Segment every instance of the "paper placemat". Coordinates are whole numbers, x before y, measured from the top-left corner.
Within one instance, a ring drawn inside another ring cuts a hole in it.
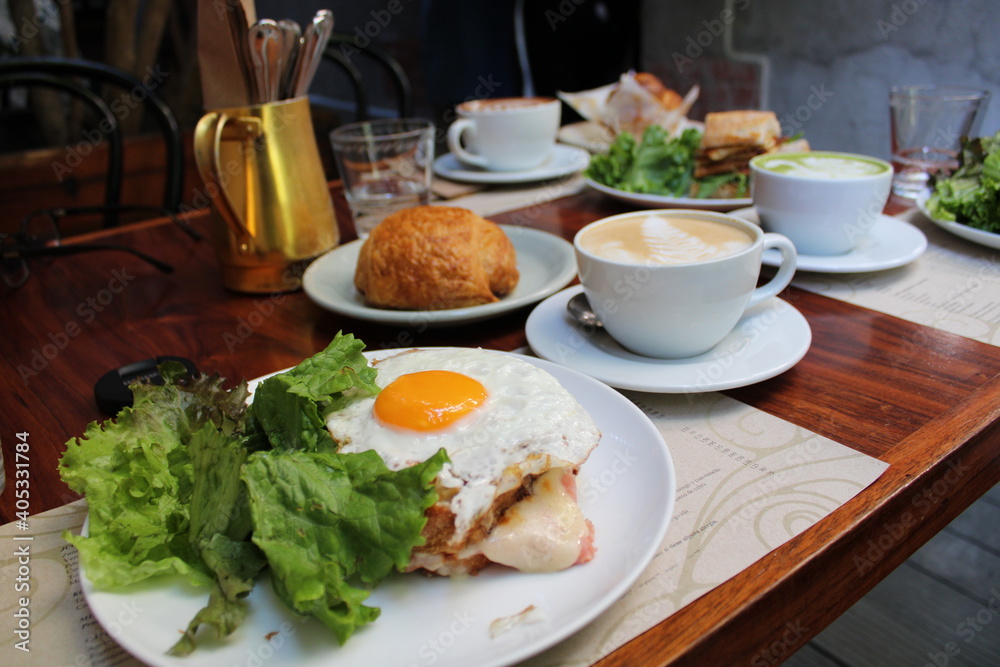
[[[576,174],[568,177],[544,181],[528,185],[495,186],[440,203],[446,205],[466,208],[483,217],[488,217],[516,209],[525,209],[523,224],[536,225],[534,217],[538,214],[532,210],[552,200],[577,193],[587,187],[581,175]]]
[[[594,662],[730,578],[833,511],[874,481],[888,465],[718,393],[683,395],[626,394],[652,419],[668,444],[675,465],[678,488],[674,517],[657,556],[629,592],[593,623],[568,640],[529,661],[530,665],[586,665]],[[0,585],[6,586],[0,625],[0,665],[85,665],[101,667],[142,665],[118,646],[91,616],[79,586],[76,550],[59,536],[66,529],[78,533],[85,517],[86,503],[81,501],[29,518],[26,530],[13,523],[0,528]],[[513,632],[545,633],[545,622],[520,626]],[[20,608],[28,608],[28,621],[17,615]],[[23,623],[28,633],[23,637],[16,632]],[[19,592],[22,577],[28,588]]]
[[[793,281],[794,286],[937,329],[994,345],[1000,344],[1000,251],[967,241],[941,229],[917,210],[913,209],[897,216],[920,228],[928,238],[928,248],[922,256],[906,266],[884,271],[856,274],[797,273]]]
[[[650,417],[668,444],[674,462],[678,486],[675,513],[661,547],[648,568],[626,595],[579,634],[525,663],[534,667],[590,665],[730,578],[834,511],[878,478],[889,465],[717,393],[684,395],[623,392]]]

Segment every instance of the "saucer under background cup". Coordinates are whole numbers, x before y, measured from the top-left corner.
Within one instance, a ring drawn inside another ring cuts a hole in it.
[[[811,330],[804,316],[781,298],[772,298],[747,311],[734,330],[713,349],[701,355],[684,359],[659,359],[637,355],[623,348],[603,330],[580,325],[569,315],[566,306],[570,299],[584,290],[578,285],[558,292],[535,307],[526,323],[527,338],[532,351],[540,357],[579,371],[615,388],[656,393],[696,393],[725,390],[754,384],[771,378],[790,369],[804,357],[811,343]]]

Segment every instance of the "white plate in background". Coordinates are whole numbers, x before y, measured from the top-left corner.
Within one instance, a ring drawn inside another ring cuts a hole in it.
[[[518,308],[536,303],[566,286],[576,277],[577,271],[574,250],[569,242],[551,233],[527,227],[500,225],[513,244],[517,255],[517,265],[520,275],[518,283],[513,291],[496,302],[474,306],[444,310],[416,311],[382,309],[368,306],[354,286],[354,275],[358,256],[363,241],[357,240],[338,247],[316,259],[303,274],[303,290],[318,305],[333,312],[363,320],[411,327],[434,326],[474,322],[502,315]]]

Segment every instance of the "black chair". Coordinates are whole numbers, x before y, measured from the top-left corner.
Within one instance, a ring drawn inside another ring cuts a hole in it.
[[[158,93],[132,75],[102,63],[87,60],[53,57],[15,57],[0,59],[0,85],[7,87],[20,86],[45,86],[66,91],[85,101],[97,114],[108,139],[109,151],[104,213],[104,226],[116,225],[120,211],[130,208],[120,202],[123,171],[123,141],[119,122],[114,112],[100,94],[100,87],[109,84],[131,91],[142,90],[145,107],[152,110],[165,142],[167,161],[162,209],[172,213],[178,212],[181,201],[184,163],[181,131],[174,115]]]
[[[362,55],[366,61],[376,64],[392,84],[396,98],[398,117],[412,117],[414,110],[414,95],[412,85],[408,76],[398,61],[380,46],[372,42],[361,48],[355,45],[356,35],[335,32],[331,34],[323,55],[324,61],[335,63],[346,73],[354,93],[355,103],[355,120],[369,120],[371,116],[371,86],[366,81],[362,71],[354,61],[354,55]]]

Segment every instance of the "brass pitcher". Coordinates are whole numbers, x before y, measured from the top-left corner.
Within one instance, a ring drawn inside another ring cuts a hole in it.
[[[194,157],[211,201],[214,242],[224,285],[235,291],[257,293],[294,290],[301,287],[301,274],[311,260],[337,245],[339,238],[337,222],[315,139],[308,98],[303,97],[243,107],[212,110],[201,118],[195,129]]]

